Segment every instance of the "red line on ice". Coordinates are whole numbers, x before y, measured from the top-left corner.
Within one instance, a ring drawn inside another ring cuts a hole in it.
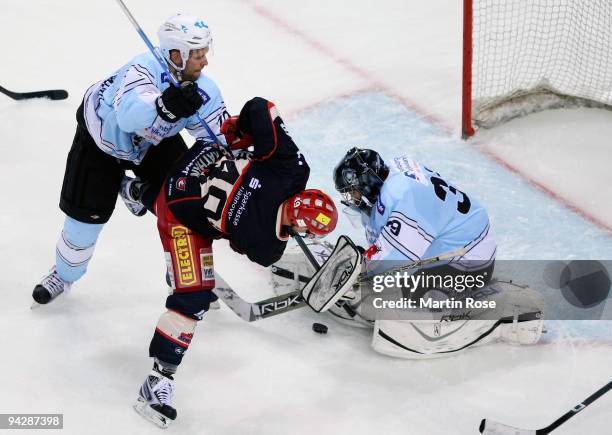
[[[451,136],[458,132],[448,122],[437,116],[430,113],[422,106],[398,94],[393,88],[386,85],[369,72],[336,53],[326,45],[288,23],[287,21],[253,0],[244,0],[245,3],[251,6],[254,12],[274,24],[276,28],[280,29],[299,38],[306,44],[357,76],[370,83],[369,89],[379,89],[395,99],[422,118],[442,129]],[[535,187],[577,214],[600,228],[612,233],[612,226],[598,218],[547,186],[531,177],[527,174],[490,150],[482,147],[477,147],[478,150],[508,170],[522,178]],[[308,107],[313,107],[319,104],[313,104]]]

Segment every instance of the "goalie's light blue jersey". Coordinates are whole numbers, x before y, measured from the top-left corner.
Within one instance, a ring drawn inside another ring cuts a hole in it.
[[[465,253],[454,260],[476,260],[480,263],[495,259],[496,245],[490,227],[487,212],[476,199],[455,187],[438,173],[407,157],[398,157],[389,164],[390,173],[382,186],[380,193],[370,215],[364,217],[367,238],[375,247],[371,260],[413,261],[455,251],[465,247]]]
[[[163,139],[177,134],[185,127],[194,138],[205,138],[209,136],[194,114],[189,118],[183,118],[174,123],[168,122],[159,117],[156,108],[156,100],[170,85],[167,75],[152,54],[148,52],[137,56],[107,78],[91,86],[87,91],[84,98],[84,112],[87,128],[99,148],[108,154],[123,160],[129,160],[139,164],[150,146],[156,145]],[[198,112],[199,116],[208,123],[214,134],[225,144],[225,140],[220,131],[220,127],[224,119],[229,117],[220,90],[211,79],[201,74],[197,81],[203,103]]]

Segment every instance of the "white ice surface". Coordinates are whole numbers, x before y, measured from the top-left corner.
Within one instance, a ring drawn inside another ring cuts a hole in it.
[[[402,0],[360,1],[184,1],[166,2],[134,0],[127,4],[152,38],[160,21],[180,9],[202,15],[213,29],[216,46],[208,72],[220,85],[231,112],[236,113],[246,99],[258,94],[275,101],[314,169],[310,184],[330,187],[329,172],[349,144],[371,145],[387,156],[408,153],[427,163],[479,198],[489,208],[504,258],[610,258],[612,213],[609,139],[611,135],[610,112],[584,109],[548,112],[510,122],[466,144],[458,141],[460,100],[461,2],[447,0],[418,4]],[[164,302],[163,256],[152,216],[134,219],[121,204],[102,234],[88,273],[69,295],[40,310],[29,311],[31,287],[51,264],[63,217],[57,207],[66,155],[74,133],[74,112],[85,89],[145,47],[114,2],[31,1],[4,0],[0,21],[4,67],[0,85],[19,91],[65,87],[71,94],[70,100],[14,102],[0,95],[0,181],[2,188],[0,260],[0,337],[2,385],[0,412],[65,413],[65,434],[152,433],[159,431],[129,409],[149,366],[147,346]],[[177,377],[179,419],[169,433],[202,434],[475,434],[482,416],[530,428],[544,426],[609,379],[612,344],[610,322],[549,322],[544,343],[528,349],[499,345],[473,350],[449,359],[418,362],[395,360],[372,353],[367,333],[327,321],[331,332],[322,338],[309,329],[318,316],[306,309],[249,325],[223,308],[202,322]],[[237,256],[222,242],[215,245],[215,266],[240,294],[251,300],[270,295],[267,273]],[[612,396],[603,398],[556,431],[560,434],[603,434],[611,427]],[[357,236],[344,220],[340,228]]]

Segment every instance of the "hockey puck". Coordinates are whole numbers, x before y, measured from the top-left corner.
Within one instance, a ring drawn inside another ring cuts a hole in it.
[[[312,326],[312,330],[317,333],[322,334],[327,334],[328,330],[328,328],[326,325],[319,323],[313,323]]]

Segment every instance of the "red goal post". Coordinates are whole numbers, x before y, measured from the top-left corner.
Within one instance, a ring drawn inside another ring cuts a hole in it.
[[[462,123],[462,137],[469,138],[479,128],[488,128],[516,117],[545,109],[565,107],[595,107],[612,108],[612,0],[464,0]]]

